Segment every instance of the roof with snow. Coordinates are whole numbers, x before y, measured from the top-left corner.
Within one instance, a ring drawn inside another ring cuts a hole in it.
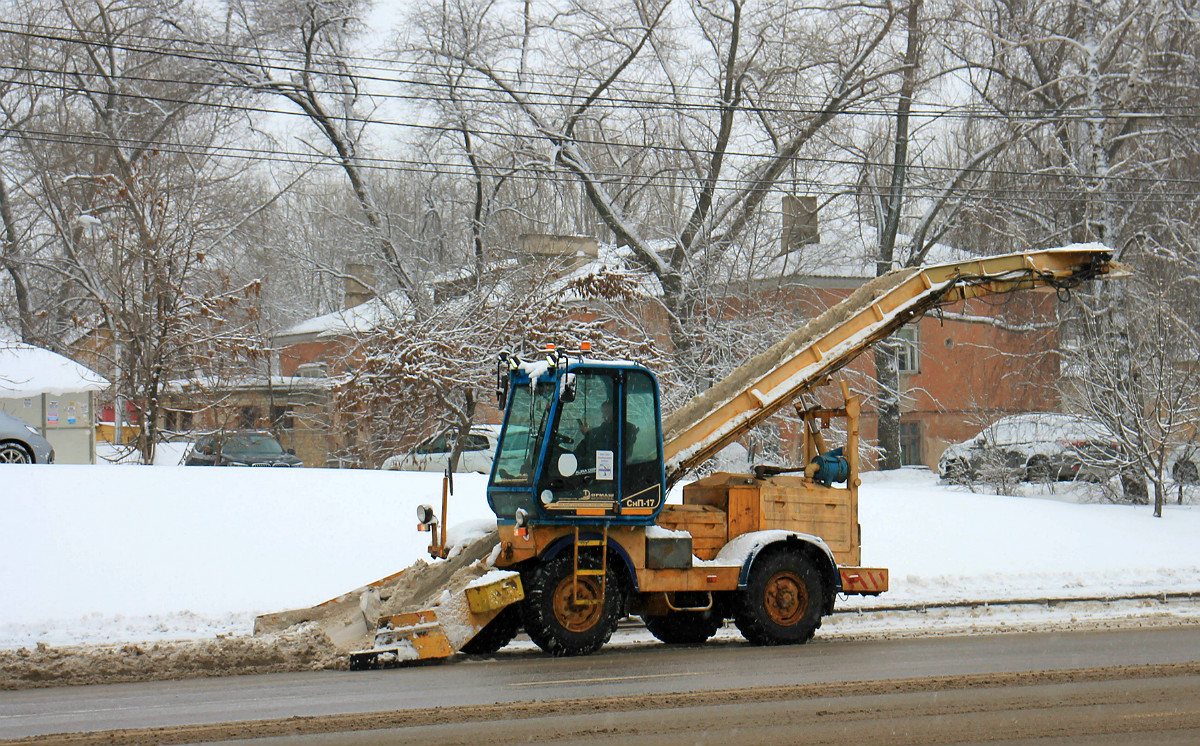
[[[182,379],[173,379],[167,383],[166,390],[172,392],[254,390],[275,390],[281,393],[301,391],[326,391],[333,387],[334,379],[324,376],[315,376],[248,375],[226,378],[199,376]]]
[[[86,367],[64,356],[46,349],[18,342],[0,341],[0,398],[23,398],[47,394],[61,395],[68,393],[103,390],[110,385],[108,380]]]
[[[786,253],[768,252],[737,246],[729,247],[715,264],[729,281],[747,280],[758,281],[789,279],[801,284],[808,280],[839,280],[860,283],[876,276],[876,237],[873,229],[854,223],[831,221],[822,226],[821,240]],[[369,333],[385,320],[405,317],[409,311],[408,301],[401,292],[395,291],[348,309],[335,311],[299,322],[277,333],[274,342],[284,345],[345,335]],[[570,283],[593,275],[620,274],[632,279],[638,291],[649,297],[661,296],[662,290],[657,278],[641,268],[633,250],[626,246],[599,244],[595,257],[582,252],[572,258],[566,258],[546,293],[565,292]],[[923,264],[934,264],[974,259],[975,254],[936,243],[930,249]],[[453,268],[429,281],[434,288],[450,287],[463,280],[465,269]],[[505,260],[489,269],[489,274],[499,275],[522,266],[518,260]],[[649,242],[661,254],[667,252],[673,244],[668,240]],[[906,237],[900,236],[896,244],[904,245]]]

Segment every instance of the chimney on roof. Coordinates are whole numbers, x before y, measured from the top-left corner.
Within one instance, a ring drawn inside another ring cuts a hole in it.
[[[782,227],[781,254],[787,254],[806,245],[820,242],[818,214],[818,198],[814,196],[801,196],[784,194],[782,205]]]
[[[345,264],[344,281],[344,309],[350,309],[370,300],[375,297],[372,287],[374,283],[374,271],[372,266],[364,263],[349,262]]]

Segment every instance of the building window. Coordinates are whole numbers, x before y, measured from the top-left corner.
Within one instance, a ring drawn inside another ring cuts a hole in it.
[[[893,339],[898,351],[898,368],[900,373],[909,374],[915,374],[920,372],[918,329],[913,326],[906,326],[894,332]]]
[[[240,408],[239,415],[239,428],[247,430],[257,429],[258,424],[258,419],[259,415],[258,408],[254,406],[245,406]]]
[[[286,405],[272,405],[271,410],[271,416],[272,426],[278,428],[286,430],[290,430],[294,428],[294,415]]]
[[[170,410],[166,410],[164,418],[164,426],[166,430],[174,432],[186,432],[191,430],[193,421],[193,413],[189,411]]]
[[[921,444],[920,422],[906,422],[902,421],[898,424],[900,428],[899,435],[902,465],[918,465],[923,464]]]

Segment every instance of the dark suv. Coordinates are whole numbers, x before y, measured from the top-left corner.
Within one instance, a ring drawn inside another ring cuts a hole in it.
[[[290,450],[285,451],[277,439],[270,432],[248,431],[232,431],[203,436],[196,440],[184,461],[184,465],[207,466],[272,466],[285,467],[302,466],[303,462]]]

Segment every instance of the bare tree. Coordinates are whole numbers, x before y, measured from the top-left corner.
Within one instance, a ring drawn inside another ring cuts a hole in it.
[[[135,404],[140,417],[137,444],[145,463],[153,460],[163,388],[171,377],[196,368],[214,348],[228,351],[242,340],[239,312],[257,293],[258,281],[232,277],[222,265],[222,242],[239,220],[231,187],[239,171],[213,157],[210,147],[231,134],[227,111],[204,106],[213,94],[205,69],[188,52],[194,47],[162,26],[162,15],[189,13],[183,5],[87,2],[64,2],[41,19],[41,42],[27,64],[46,75],[43,84],[54,97],[13,132],[28,177],[23,185],[31,209],[27,219],[52,249],[38,261],[58,277],[58,295],[43,302],[57,322],[56,335],[91,336],[88,346],[115,383],[117,394]]]
[[[407,300],[418,313],[426,313],[429,303],[420,283],[413,279],[408,268],[414,257],[404,255],[398,247],[389,217],[381,206],[378,193],[362,160],[370,100],[350,60],[365,4],[352,0],[227,0],[227,23],[231,31],[228,45],[211,45],[220,75],[250,91],[278,96],[296,106],[316,129],[329,152],[319,151],[345,173],[371,237],[378,259],[398,285]]]
[[[1140,282],[1110,283],[1085,296],[1063,329],[1070,371],[1067,396],[1076,396],[1083,410],[1108,424],[1121,439],[1129,472],[1139,476],[1126,480],[1126,499],[1141,499],[1145,477],[1156,485],[1156,514],[1160,514],[1163,471],[1170,446],[1197,425],[1187,400],[1195,394],[1180,357],[1191,343],[1177,324],[1183,308],[1158,302],[1158,296],[1190,301],[1189,292],[1163,278],[1192,276],[1195,258],[1186,233],[1177,229],[1193,218],[1197,194],[1191,174],[1196,155],[1194,125],[1175,114],[1196,101],[1196,31],[1193,7],[1154,0],[1080,1],[1046,5],[1014,0],[996,0],[977,15],[981,43],[971,48],[974,66],[988,85],[975,86],[982,101],[1004,119],[1017,115],[1045,123],[1025,133],[988,177],[986,193],[969,211],[979,230],[1019,245],[1103,240],[1145,277]]]
[[[1139,250],[1138,274],[1125,282],[1131,284],[1120,307],[1098,303],[1081,319],[1081,333],[1067,348],[1066,357],[1072,393],[1083,411],[1103,422],[1116,435],[1121,447],[1120,464],[1124,499],[1145,502],[1145,483],[1153,485],[1153,515],[1161,518],[1169,487],[1178,484],[1182,501],[1183,487],[1193,476],[1173,467],[1194,441],[1200,417],[1200,372],[1195,363],[1200,345],[1196,322],[1200,310],[1196,301],[1198,288],[1195,273],[1179,273],[1181,265],[1196,267],[1198,249],[1189,229],[1187,236],[1173,236],[1186,255],[1177,255],[1177,249],[1155,244]]]
[[[387,316],[356,340],[356,365],[335,393],[335,406],[351,438],[342,457],[356,464],[372,467],[420,437],[447,430],[455,434],[452,462],[456,462],[469,427],[478,420],[478,407],[493,393],[487,386],[495,375],[497,352],[506,348],[523,356],[538,354],[536,345],[548,341],[568,349],[579,349],[580,342],[604,340],[605,352],[621,358],[647,361],[654,353],[650,338],[606,333],[609,318],[603,307],[611,302],[626,304],[639,299],[635,281],[625,277],[592,275],[572,280],[558,279],[562,268],[542,265],[503,275],[490,274],[491,280],[486,287],[476,286],[453,301],[437,305],[429,317]]]
[[[888,3],[830,3],[806,10],[776,3],[752,11],[739,0],[688,3],[672,14],[669,4],[655,0],[634,0],[597,5],[571,2],[544,6],[523,6],[521,19],[507,16],[507,6],[464,1],[422,5],[413,18],[421,28],[424,62],[473,72],[475,89],[492,92],[494,105],[505,109],[512,134],[522,136],[527,162],[555,178],[569,177],[581,190],[589,211],[660,285],[678,358],[689,359],[698,340],[693,319],[705,312],[704,289],[713,272],[721,272],[724,253],[752,237],[777,186],[803,152],[841,114],[876,91],[883,73],[877,51],[890,31],[896,13]]]

